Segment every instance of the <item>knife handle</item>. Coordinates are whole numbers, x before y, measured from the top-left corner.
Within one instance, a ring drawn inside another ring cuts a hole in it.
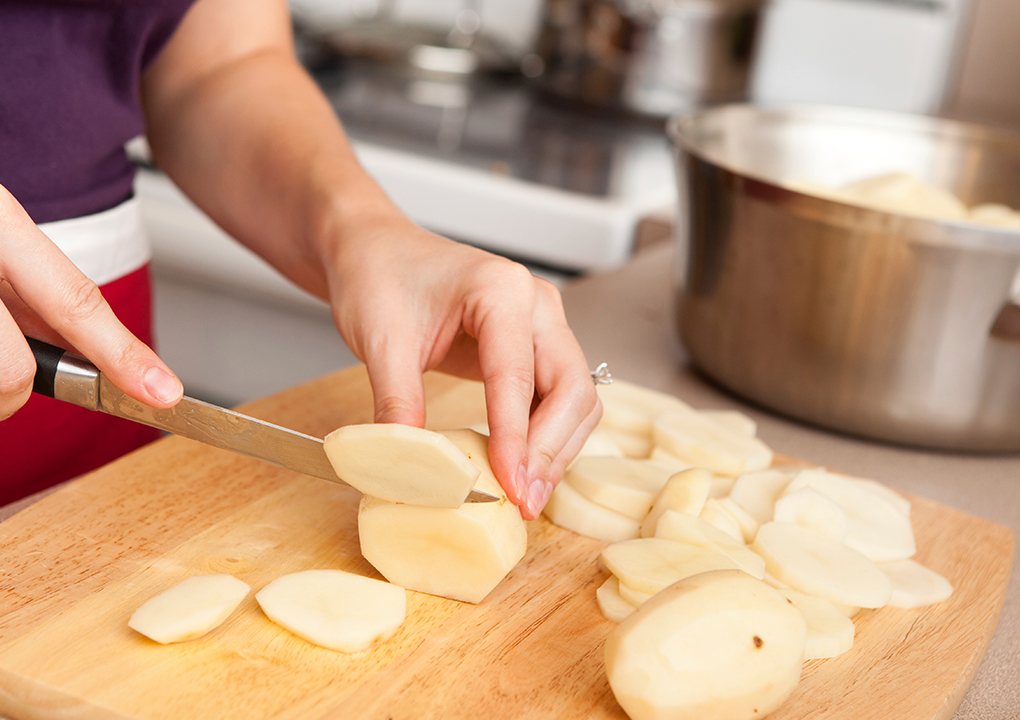
[[[99,409],[100,372],[92,363],[59,347],[31,338],[25,337],[36,360],[36,372],[33,384],[33,392],[55,399],[72,403],[93,410]]]

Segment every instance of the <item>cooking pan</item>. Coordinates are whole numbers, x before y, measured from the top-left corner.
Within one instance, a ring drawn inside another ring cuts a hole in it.
[[[669,121],[681,195],[676,300],[678,332],[694,364],[723,387],[767,407],[820,426],[897,443],[967,451],[1014,451],[1020,449],[1020,327],[1016,283],[1020,260],[1020,232],[962,221],[941,221],[867,208],[799,189],[810,183],[834,188],[886,173],[904,172],[953,192],[968,206],[992,201],[1020,208],[1020,138],[1012,133],[938,119],[867,110],[823,107],[767,108],[741,104],[719,107]]]

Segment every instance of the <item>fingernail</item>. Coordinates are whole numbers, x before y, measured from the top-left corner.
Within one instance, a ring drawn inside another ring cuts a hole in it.
[[[542,500],[542,505],[543,509],[547,504],[556,486],[551,482],[546,482]]]
[[[183,388],[178,378],[158,367],[151,367],[145,372],[143,384],[150,395],[162,403],[168,403],[177,400],[183,393]]]
[[[527,469],[526,465],[523,461],[519,466],[515,479],[515,485],[517,498],[521,502],[526,502],[528,498],[527,489]]]
[[[528,491],[528,506],[531,511],[536,517],[540,514],[544,507],[547,499],[547,487],[551,490],[551,484],[539,480],[532,483]]]

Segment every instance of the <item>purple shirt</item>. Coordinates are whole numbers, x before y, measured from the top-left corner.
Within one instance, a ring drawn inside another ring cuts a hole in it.
[[[15,2],[0,0],[0,183],[14,195],[37,223],[87,215],[110,208],[131,197],[134,170],[123,149],[124,143],[145,130],[139,95],[139,78],[171,36],[193,0],[33,0]]]

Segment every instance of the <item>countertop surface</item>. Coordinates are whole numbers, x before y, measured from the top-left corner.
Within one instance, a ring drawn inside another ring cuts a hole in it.
[[[986,456],[942,453],[892,446],[833,433],[789,420],[737,399],[703,378],[689,365],[674,330],[672,310],[673,258],[670,246],[661,246],[642,254],[621,269],[575,281],[563,290],[567,316],[592,366],[606,361],[614,376],[677,395],[697,407],[739,409],[757,420],[760,437],[777,451],[846,472],[872,478],[904,491],[922,496],[1006,526],[1020,536],[1020,455]],[[1020,716],[1020,588],[1014,571],[997,630],[976,678],[954,718],[958,720],[1003,720]],[[0,509],[0,520],[5,519],[37,497]]]
[[[742,401],[704,378],[689,364],[675,330],[672,306],[674,271],[672,248],[664,245],[644,253],[619,270],[578,280],[563,291],[568,319],[592,366],[606,361],[613,376],[674,394],[696,407],[738,409],[757,420],[759,436],[776,451],[848,473],[873,478],[895,488],[930,499],[1010,528],[1020,538],[1020,454],[1006,455],[952,454],[894,446],[848,436],[802,424]],[[998,628],[974,681],[953,720],[1003,720],[1020,718],[1020,585],[1015,564]]]

